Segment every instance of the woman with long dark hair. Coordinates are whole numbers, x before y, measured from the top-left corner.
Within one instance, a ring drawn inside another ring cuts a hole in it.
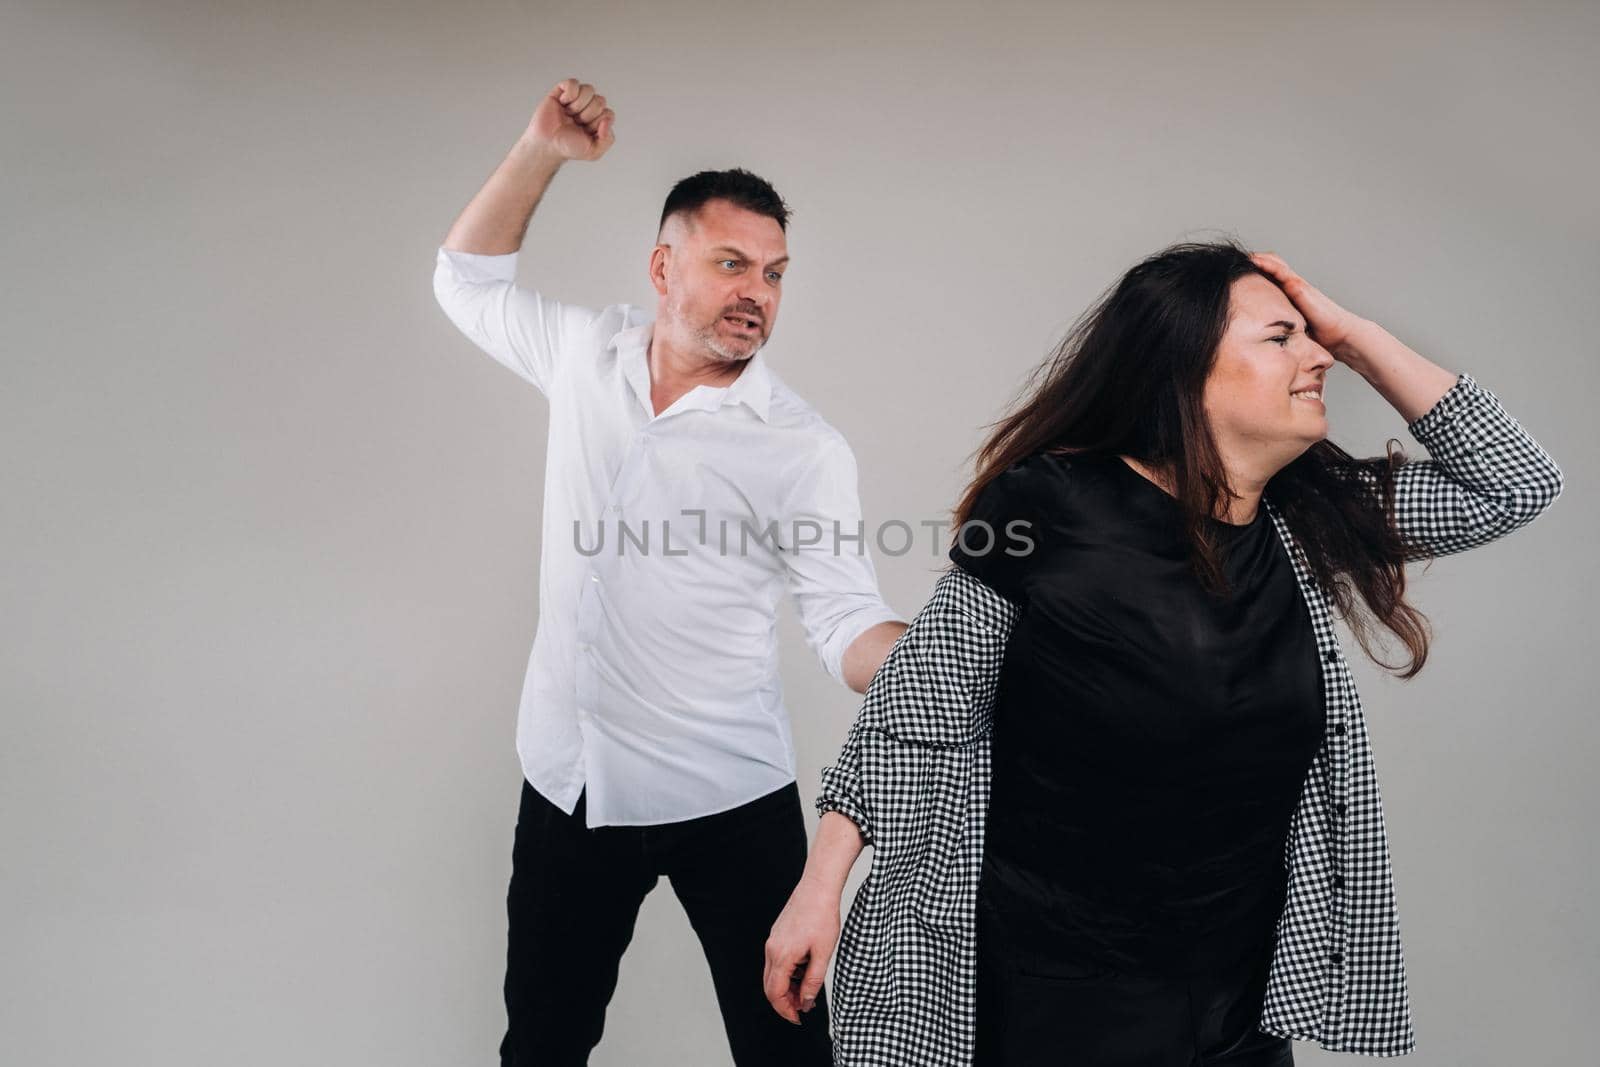
[[[1327,298],[1275,256],[1218,243],[1176,245],[1135,266],[1085,316],[978,452],[977,475],[957,507],[953,565],[877,674],[837,763],[824,772],[818,836],[808,868],[768,941],[766,989],[775,1009],[793,1021],[814,1002],[836,940],[839,952],[831,1002],[838,1064],[1068,1064],[1098,1067],[1290,1065],[1292,1037],[1334,1050],[1394,1056],[1414,1046],[1382,810],[1361,706],[1332,624],[1343,618],[1371,658],[1407,679],[1427,660],[1427,621],[1406,599],[1406,564],[1487,543],[1534,519],[1561,491],[1557,465],[1470,375],[1450,373]],[[1395,407],[1431,458],[1354,458],[1328,441],[1323,389],[1332,363],[1344,362]],[[866,843],[875,857],[840,937],[839,908],[847,874]]]

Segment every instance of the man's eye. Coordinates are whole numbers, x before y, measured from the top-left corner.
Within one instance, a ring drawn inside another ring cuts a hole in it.
[[[783,276],[780,272],[772,271],[767,274],[769,280],[775,283],[781,281]]]
[[[1280,345],[1280,347],[1286,347],[1287,342],[1289,339],[1289,335],[1285,334],[1269,338],[1269,340]]]
[[[720,265],[732,269],[736,268],[738,264],[736,260],[728,259],[720,261]]]

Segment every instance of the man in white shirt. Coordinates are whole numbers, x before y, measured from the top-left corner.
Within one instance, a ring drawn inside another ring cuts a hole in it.
[[[551,403],[537,628],[518,717],[517,743],[525,779],[513,854],[502,1064],[582,1064],[600,1038],[619,963],[644,896],[662,875],[669,879],[705,949],[734,1058],[739,1065],[830,1064],[825,1002],[794,1027],[771,1011],[761,987],[766,935],[803,871],[806,846],[788,720],[777,673],[776,608],[785,587],[791,592],[811,647],[831,674],[861,693],[906,625],[879,596],[860,512],[854,459],[846,440],[774,374],[760,352],[776,321],[785,269],[787,207],[768,183],[744,171],[703,172],[678,183],[667,199],[648,272],[658,297],[654,315],[625,304],[594,310],[566,305],[515,284],[516,261],[533,209],[565,160],[597,161],[613,143],[613,112],[591,86],[568,78],[541,100],[525,133],[452,227],[435,260],[434,293],[447,315],[474,343],[544,393]]]

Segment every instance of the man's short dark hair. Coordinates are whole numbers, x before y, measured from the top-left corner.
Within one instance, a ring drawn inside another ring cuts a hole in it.
[[[693,214],[711,200],[726,200],[743,209],[774,219],[785,232],[790,210],[770,183],[747,170],[736,168],[729,170],[699,172],[678,182],[667,196],[661,217],[662,226],[671,215],[682,213]]]

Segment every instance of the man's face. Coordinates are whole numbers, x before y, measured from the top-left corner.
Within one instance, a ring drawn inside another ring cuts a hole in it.
[[[711,200],[690,217],[679,215],[668,219],[652,258],[651,275],[662,302],[660,320],[681,342],[693,343],[712,359],[731,363],[749,359],[768,340],[775,324],[781,293],[781,280],[789,262],[785,234],[775,219],[742,208],[724,200]]]

